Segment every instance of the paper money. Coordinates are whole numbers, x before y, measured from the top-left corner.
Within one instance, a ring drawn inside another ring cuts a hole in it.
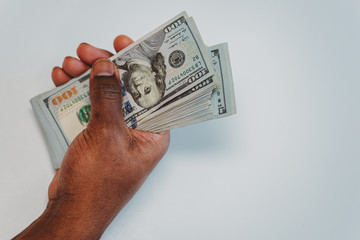
[[[121,77],[123,92],[123,110],[125,122],[129,127],[143,130],[156,132],[224,116],[235,114],[235,105],[231,75],[230,63],[226,44],[219,45],[209,48],[204,45],[195,23],[183,12],[110,58],[118,68]],[[66,84],[32,98],[31,103],[47,138],[54,167],[58,169],[65,152],[72,141],[88,125],[91,110],[89,94],[89,78],[90,70],[80,76],[71,80]],[[146,82],[139,82],[139,77],[148,78]]]
[[[147,118],[143,121],[140,121],[138,129],[157,132],[169,129],[176,128],[213,119],[220,118],[232,115],[236,113],[236,107],[232,75],[228,47],[226,43],[225,43],[212,46],[207,48],[216,74],[212,77],[216,83],[215,87],[208,95],[204,94],[198,98],[193,98],[190,103],[183,102],[181,103],[182,109],[171,110],[165,109],[167,105],[166,105],[154,112]],[[200,114],[197,110],[203,106],[201,104],[206,105]],[[161,119],[167,119],[164,121],[158,121]]]

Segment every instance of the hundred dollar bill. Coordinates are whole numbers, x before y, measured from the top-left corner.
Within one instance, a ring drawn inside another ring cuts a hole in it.
[[[193,96],[188,102],[183,101],[180,108],[171,107],[167,108],[166,104],[151,114],[150,116],[139,122],[139,129],[157,132],[169,129],[176,128],[213,119],[225,117],[236,114],[236,106],[233,82],[228,47],[227,43],[223,43],[208,47],[207,48],[209,53],[215,70],[215,74],[212,78],[216,83],[215,88],[208,94],[203,94],[199,97]],[[190,92],[185,92],[179,98],[186,99],[186,95]]]
[[[191,89],[199,95],[204,91],[214,88],[216,82],[211,79],[214,74],[214,70],[205,46],[197,29],[185,12],[183,12],[153,31],[110,58],[119,69],[121,75],[123,90],[123,110],[125,122],[129,127],[136,128],[138,122],[168,102],[176,98],[180,101],[177,97]],[[89,121],[91,109],[89,95],[89,78],[90,70],[78,77],[73,79],[64,85],[39,95],[31,99],[31,103],[48,139],[50,150],[55,168],[59,167],[63,154],[74,138],[85,128]]]
[[[160,131],[179,127],[212,119],[225,117],[236,113],[235,99],[231,69],[227,44],[223,43],[208,48],[209,53],[211,56],[213,64],[215,68],[216,76],[205,80],[217,82],[216,88],[212,91],[211,100],[208,99],[208,95],[202,94],[200,98],[190,90],[177,97],[177,99],[181,98],[182,102],[175,99],[163,105],[149,116],[139,122],[139,129],[150,131]],[[181,109],[176,107],[176,102],[181,103]],[[190,16],[190,21],[196,26],[194,19]],[[203,87],[200,82],[197,87]],[[192,100],[189,103],[188,99]]]

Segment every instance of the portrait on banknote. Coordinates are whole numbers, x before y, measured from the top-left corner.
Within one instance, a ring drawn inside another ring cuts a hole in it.
[[[124,84],[124,88],[132,97],[138,106],[145,108],[150,108],[159,103],[164,95],[166,86],[165,82],[166,72],[166,68],[164,56],[159,50],[163,43],[165,38],[165,34],[164,31],[159,31],[135,46],[120,57],[114,60],[114,62],[120,69],[127,70],[121,74],[121,78]]]

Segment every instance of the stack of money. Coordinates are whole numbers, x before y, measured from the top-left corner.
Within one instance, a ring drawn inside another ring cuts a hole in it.
[[[227,44],[225,43],[209,47],[205,46],[193,19],[183,12],[110,58],[115,64],[119,70],[123,92],[123,109],[124,119],[128,127],[146,131],[158,132],[235,114],[236,110],[231,70]],[[61,86],[32,98],[30,102],[43,129],[49,145],[50,153],[54,168],[59,168],[63,157],[68,147],[76,136],[85,129],[90,119],[91,105],[89,95],[89,70],[80,76],[73,79]]]

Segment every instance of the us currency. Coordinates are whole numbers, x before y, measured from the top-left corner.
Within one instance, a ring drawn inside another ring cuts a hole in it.
[[[120,70],[123,88],[123,110],[125,122],[129,127],[136,128],[137,122],[173,99],[214,75],[214,71],[210,59],[197,28],[192,23],[186,13],[183,12],[159,27],[142,38],[110,58]],[[64,151],[71,142],[86,126],[89,121],[90,111],[89,86],[89,78],[90,70],[78,77],[73,79],[64,85],[32,98],[31,103],[43,127],[51,145],[57,140]],[[146,95],[136,91],[134,85],[138,85],[137,76],[146,75],[154,78],[149,86],[144,86]],[[208,88],[213,88],[215,83],[207,81]],[[205,85],[194,92],[200,92],[206,89]]]
[[[207,48],[216,74],[211,78],[216,82],[216,86],[212,91],[197,98],[192,98],[191,101],[182,103],[182,109],[166,109],[158,114],[155,113],[163,109],[159,109],[150,116],[139,123],[139,129],[156,132],[174,128],[176,128],[213,119],[221,118],[236,114],[236,106],[234,90],[230,60],[228,47],[228,43],[223,43],[208,47]]]
[[[110,58],[119,69],[122,81],[123,93],[123,111],[126,124],[130,127],[154,132],[207,120],[214,118],[214,108],[211,101],[214,87],[218,88],[218,80],[215,74],[213,57],[203,43],[196,26],[184,12],[177,16]],[[90,118],[89,79],[89,71],[64,85],[39,95],[31,99],[31,103],[47,138],[54,167],[59,168],[64,154],[71,142],[87,125]],[[161,89],[153,92],[152,97],[146,99],[134,91],[131,85],[132,73],[135,77],[139,68],[146,71],[146,67],[153,69],[159,68],[154,74],[158,77],[157,87]],[[163,119],[155,124],[149,124],[157,119]]]

